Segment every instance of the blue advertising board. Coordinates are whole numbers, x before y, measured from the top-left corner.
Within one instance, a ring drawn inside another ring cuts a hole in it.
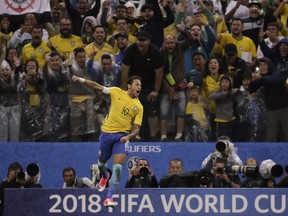
[[[182,189],[122,189],[119,193],[114,195],[114,200],[118,204],[113,208],[107,208],[102,205],[107,190],[99,194],[97,190],[93,189],[5,189],[5,201],[4,216],[55,216],[59,215],[64,216],[85,216],[100,215],[127,216],[131,215],[148,216],[152,215],[157,216],[179,215],[180,216],[192,215],[203,216],[215,215],[244,216],[287,216],[288,208],[288,189],[215,189],[184,188]]]
[[[40,165],[41,175],[40,183],[46,188],[61,188],[63,184],[62,172],[65,167],[70,166],[75,168],[78,177],[90,177],[90,165],[97,163],[98,157],[98,143],[85,143],[81,142],[77,143],[41,143],[37,142],[25,143],[16,143],[0,143],[0,156],[1,160],[0,169],[0,179],[6,178],[7,173],[7,169],[10,163],[17,161],[22,164],[24,171],[29,163],[37,163]],[[158,180],[168,172],[168,163],[173,158],[180,158],[184,164],[184,170],[200,170],[202,162],[207,155],[215,150],[215,143],[168,143],[154,142],[148,143],[136,142],[130,144],[127,160],[131,157],[136,156],[146,158],[149,162],[151,168],[156,175]],[[234,143],[240,157],[244,161],[250,157],[255,157],[259,163],[267,159],[271,159],[283,166],[288,165],[288,143]],[[128,172],[126,163],[123,168],[123,172],[120,184],[123,186],[128,178]],[[108,167],[111,168],[111,163]]]

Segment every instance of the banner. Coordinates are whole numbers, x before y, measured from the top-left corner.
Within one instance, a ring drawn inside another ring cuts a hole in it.
[[[119,194],[115,194],[114,200],[118,204],[113,208],[106,208],[103,204],[107,188],[102,194],[92,189],[5,189],[5,197],[4,216],[14,216],[18,215],[25,216],[72,216],[108,215],[119,216],[127,216],[131,215],[148,216],[152,215],[157,216],[167,216],[174,215],[184,216],[188,215],[207,216],[213,215],[246,216],[287,216],[288,209],[287,202],[288,189],[215,189],[182,188],[184,189],[131,189],[121,190]]]
[[[0,0],[0,13],[2,14],[7,13],[11,15],[20,15],[30,13],[34,13],[41,14],[45,12],[51,11],[50,6],[50,1],[48,0]]]
[[[71,142],[67,143],[46,143],[36,142],[26,143],[22,142],[18,143],[9,142],[5,143],[0,143],[0,156],[1,160],[0,173],[0,179],[6,178],[7,173],[7,169],[10,163],[17,161],[22,165],[24,171],[29,163],[37,163],[41,168],[41,178],[40,182],[44,188],[61,188],[63,184],[63,179],[62,172],[65,167],[72,166],[76,171],[77,177],[90,177],[90,165],[98,162],[98,142],[85,143],[81,142],[75,143]],[[156,175],[158,182],[164,174],[168,173],[169,165],[169,161],[173,158],[180,158],[183,162],[185,171],[200,170],[202,162],[208,154],[215,150],[215,143],[169,143],[153,142],[149,143],[141,142],[130,143],[128,159],[135,156],[147,159],[152,170]],[[285,167],[288,163],[287,157],[288,153],[287,143],[235,143],[235,146],[238,150],[238,154],[243,162],[248,158],[253,157],[257,159],[259,164],[264,160],[271,159]],[[123,171],[120,183],[123,188],[128,178],[128,173],[127,164],[124,164]],[[108,168],[112,169],[111,163],[114,160],[110,159]]]

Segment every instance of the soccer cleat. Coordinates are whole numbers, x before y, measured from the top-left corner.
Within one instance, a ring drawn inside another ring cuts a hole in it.
[[[105,178],[102,176],[98,185],[98,191],[101,192],[104,190],[109,179],[110,175],[109,171],[108,173],[107,171],[107,178]]]
[[[113,198],[106,198],[103,204],[105,205],[103,206],[110,207],[115,207],[116,204],[113,200]]]

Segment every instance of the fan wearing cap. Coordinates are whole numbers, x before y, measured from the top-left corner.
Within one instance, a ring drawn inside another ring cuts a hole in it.
[[[124,33],[125,34],[119,33],[115,35],[114,34],[115,41],[116,39],[116,44],[119,51],[113,56],[115,56],[115,60],[116,64],[119,64],[117,65],[122,66],[123,56],[124,58],[124,52],[129,45],[130,45],[128,39],[128,35]]]
[[[147,0],[145,4],[141,7],[141,16],[143,19],[143,23],[139,30],[140,31],[144,30],[145,31],[149,33],[150,37],[150,41],[159,48],[162,46],[164,33],[164,22],[163,17],[158,1],[152,0]]]
[[[0,142],[6,142],[11,141],[15,142],[19,141],[20,125],[20,110],[18,102],[18,96],[17,87],[19,78],[19,74],[13,74],[10,65],[4,60],[3,60],[0,67],[0,111],[1,109],[0,116]]]
[[[263,36],[262,36],[260,44],[261,51],[263,52],[264,56],[269,57],[267,58],[271,59],[272,63],[277,70],[282,73],[283,73],[283,76],[287,76],[287,72],[288,70],[287,66],[288,62],[288,38],[282,38],[274,48],[270,49],[263,39]]]
[[[234,18],[231,24],[231,33],[223,33],[219,35],[217,35],[217,42],[219,42],[224,48],[226,44],[231,43],[235,44],[237,48],[237,56],[245,60],[248,64],[250,66],[254,65],[254,63],[256,59],[256,54],[257,56],[255,44],[253,42],[249,37],[243,36],[243,33],[242,33],[244,26],[242,19],[236,18]]]
[[[144,134],[144,139],[154,141],[156,140],[157,131],[159,127],[158,124],[158,120],[159,106],[158,97],[161,86],[163,75],[163,65],[161,56],[159,50],[155,45],[151,44],[150,38],[150,34],[143,30],[137,33],[137,42],[132,44],[126,49],[123,60],[122,65],[122,81],[121,83],[123,87],[129,77],[135,75],[140,76],[142,80],[142,90],[140,94],[139,98],[144,108],[144,120],[148,119],[149,128],[142,127],[141,134]]]
[[[277,17],[272,14],[268,13],[262,13],[262,7],[261,3],[257,0],[250,0],[249,3],[249,17],[244,19],[243,20],[244,26],[243,31],[243,35],[248,37],[252,39],[256,47],[257,47],[259,43],[258,36],[261,29],[263,29],[263,31],[266,31],[268,23],[275,22],[277,22],[278,25],[280,30],[283,28],[283,24]]]
[[[250,93],[254,93],[256,91],[260,88],[263,88],[265,106],[266,110],[265,114],[266,126],[265,140],[263,141],[270,142],[280,142],[278,141],[288,142],[288,95],[285,88],[286,88],[285,84],[288,76],[288,70],[280,72],[276,70],[269,58],[264,57],[259,60],[259,71],[252,72],[252,81],[249,86]],[[280,138],[279,136],[281,129],[284,137]]]
[[[114,51],[114,53],[116,53],[120,50],[119,49],[117,45],[116,35],[121,34],[127,36],[127,41],[128,39],[129,44],[131,44],[137,41],[136,37],[129,32],[129,28],[128,24],[129,20],[126,18],[118,18],[116,21],[116,30],[114,34],[109,37],[108,35],[106,42],[107,41],[108,44],[113,47]]]
[[[224,55],[221,59],[221,63],[223,67],[223,73],[229,75],[233,82],[233,88],[238,88],[241,86],[242,78],[243,74],[249,72],[247,73],[251,73],[249,68],[246,62],[242,59],[237,56],[238,51],[237,50],[237,46],[233,43],[229,43],[225,45],[224,50]]]

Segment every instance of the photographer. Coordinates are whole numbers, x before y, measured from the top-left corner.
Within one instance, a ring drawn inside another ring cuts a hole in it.
[[[132,171],[132,176],[127,182],[125,188],[157,188],[158,186],[158,182],[155,176],[155,175],[152,171],[147,160],[142,158],[138,161],[136,168]]]
[[[217,158],[222,158],[227,160],[227,164],[228,166],[237,165],[242,166],[243,164],[242,160],[240,158],[237,153],[237,148],[234,147],[234,144],[233,144],[228,136],[220,136],[217,141],[216,146],[216,150],[212,153],[211,153],[203,160],[202,164],[202,168],[205,169],[211,170]]]
[[[258,171],[253,174],[254,175],[245,174],[243,179],[241,182],[241,187],[248,188],[253,188],[268,187],[268,182],[272,180],[270,180],[264,179]],[[245,163],[246,166],[251,166],[258,167],[258,163],[256,159],[254,158],[248,158]]]
[[[227,160],[223,158],[217,158],[215,162],[215,164],[212,168],[211,172],[214,176],[212,181],[213,183],[213,187],[218,188],[239,188],[240,186],[240,182],[241,182],[239,177],[238,174],[232,173],[227,173],[225,168],[227,165]]]
[[[88,178],[87,177],[79,178],[76,177],[76,172],[74,168],[70,167],[65,167],[63,171],[63,175],[64,181],[63,188],[96,188],[94,183]]]
[[[177,158],[174,158],[170,160],[169,165],[169,171],[167,174],[163,175],[161,179],[160,178],[159,186],[162,188],[174,188],[193,187],[197,187],[197,175],[198,171],[184,171],[183,167],[183,163],[181,159]]]
[[[16,162],[9,164],[7,175],[7,178],[0,183],[0,215],[2,215],[2,211],[4,206],[4,189],[7,188],[41,188],[43,187],[39,184],[38,183],[36,184],[25,179],[25,175],[26,176],[20,163]]]

